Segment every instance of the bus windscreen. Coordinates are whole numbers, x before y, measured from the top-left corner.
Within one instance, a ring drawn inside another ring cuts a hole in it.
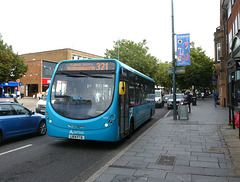
[[[115,79],[115,71],[109,71],[109,69],[115,69],[115,64],[112,65],[111,62],[104,62],[103,66],[105,70],[96,70],[92,71],[86,70],[77,70],[83,67],[88,69],[90,65],[96,68],[98,65],[96,61],[93,65],[91,61],[90,64],[86,63],[78,63],[63,63],[58,67],[61,68],[57,70],[55,75],[51,92],[51,98],[50,98],[52,106],[57,113],[67,118],[76,119],[88,119],[96,117],[102,114],[107,110],[111,103],[113,98]],[[71,67],[70,70],[67,68]]]

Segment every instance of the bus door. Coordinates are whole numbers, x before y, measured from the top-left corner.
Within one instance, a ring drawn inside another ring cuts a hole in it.
[[[120,134],[120,139],[121,139],[129,133],[129,83],[125,80],[122,81],[125,82],[125,93],[124,95],[120,95],[119,93],[119,118]]]

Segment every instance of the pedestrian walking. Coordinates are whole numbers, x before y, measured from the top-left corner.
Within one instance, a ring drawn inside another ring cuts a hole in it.
[[[17,98],[21,99],[21,94],[19,90],[17,92]]]
[[[188,93],[187,91],[187,97],[186,98],[189,109],[189,113],[191,113],[191,108],[192,96],[189,91]]]
[[[205,96],[204,92],[201,92],[202,101],[203,99],[204,101],[204,94]]]
[[[37,98],[40,100],[42,98],[42,94],[40,92],[37,94]]]
[[[218,94],[216,90],[214,90],[213,95],[214,102],[215,108],[218,102]]]

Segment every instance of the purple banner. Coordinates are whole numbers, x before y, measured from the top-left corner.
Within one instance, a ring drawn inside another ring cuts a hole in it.
[[[190,65],[190,34],[178,34],[177,37],[177,66],[181,66]]]

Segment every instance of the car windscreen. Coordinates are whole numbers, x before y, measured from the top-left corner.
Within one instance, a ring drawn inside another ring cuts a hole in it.
[[[183,99],[183,95],[179,94],[176,94],[176,99]],[[170,98],[171,99],[173,99],[173,95],[171,93]]]
[[[161,92],[157,91],[155,91],[155,97],[161,97]]]

